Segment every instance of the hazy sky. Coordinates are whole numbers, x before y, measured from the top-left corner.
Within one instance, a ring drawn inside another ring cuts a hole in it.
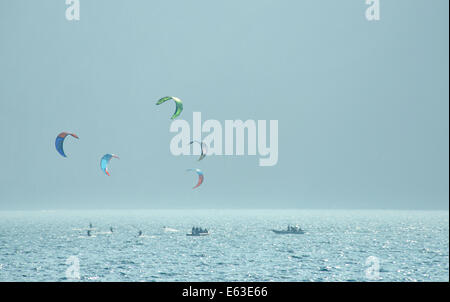
[[[365,19],[365,0],[251,0],[133,1],[81,0],[81,21],[65,20],[65,0],[40,1],[0,0],[0,209],[167,208],[317,208],[448,209],[449,187],[449,79],[448,0],[381,0],[381,20],[370,22]],[[181,118],[191,121],[193,111],[200,111],[204,119],[279,120],[279,160],[275,167],[260,167],[256,156],[214,156],[197,163],[197,156],[174,157],[168,149],[173,134],[169,130],[174,104],[154,105],[159,97],[176,95],[185,102]],[[54,139],[62,131],[75,132],[81,139],[68,138],[65,143],[66,159],[55,151]],[[99,168],[100,157],[106,153],[116,153],[122,158],[111,163],[111,177],[104,175]],[[205,174],[205,182],[199,189],[191,190],[197,179],[187,168],[201,168]]]

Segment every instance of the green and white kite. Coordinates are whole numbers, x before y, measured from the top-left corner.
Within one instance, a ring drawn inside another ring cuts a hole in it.
[[[183,109],[183,104],[181,100],[179,98],[171,96],[160,98],[156,104],[157,105],[159,105],[169,100],[173,100],[174,101],[176,105],[176,109],[174,114],[173,114],[171,118],[172,120],[179,116],[181,113]]]

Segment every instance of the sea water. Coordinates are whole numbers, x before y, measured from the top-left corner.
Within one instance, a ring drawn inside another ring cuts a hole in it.
[[[95,211],[20,211],[0,212],[0,281],[449,281],[449,211],[415,211],[273,210],[101,210]],[[292,234],[284,235],[276,234],[270,229],[286,229],[288,224],[297,224],[307,232],[301,235]],[[193,225],[206,228],[210,231],[210,236],[196,237],[187,237]],[[78,275],[67,273],[73,271],[74,258],[77,263]],[[91,222],[91,236],[86,235]],[[144,235],[137,236],[140,229]]]

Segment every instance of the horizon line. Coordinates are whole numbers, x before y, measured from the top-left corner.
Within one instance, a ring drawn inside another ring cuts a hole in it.
[[[200,210],[243,210],[247,211],[270,210],[277,210],[281,211],[290,210],[319,211],[317,210],[344,211],[348,210],[357,211],[438,211],[449,212],[449,209],[435,209],[431,208],[427,209],[417,209],[389,208],[270,208],[265,208],[90,208],[70,208],[48,209],[0,209],[0,212],[34,212],[77,211],[128,211],[151,210],[160,210],[164,211],[177,210],[193,210],[191,211]]]

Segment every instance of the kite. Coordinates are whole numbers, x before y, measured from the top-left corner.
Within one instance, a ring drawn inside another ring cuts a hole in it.
[[[200,144],[201,148],[201,153],[199,158],[198,161],[201,161],[204,157],[205,159],[205,157],[207,153],[207,148],[205,143],[196,141],[191,141],[190,144],[193,144],[195,142]]]
[[[174,101],[176,105],[176,109],[174,113],[171,118],[172,120],[179,116],[181,113],[183,109],[183,104],[182,102],[179,98],[171,96],[160,98],[156,104],[157,105],[159,105],[169,100],[173,100]]]
[[[118,159],[120,158],[116,155],[112,154],[106,154],[101,158],[100,165],[101,169],[109,176],[110,176],[108,169],[108,165],[112,158],[116,158]]]
[[[192,188],[194,189],[198,187],[203,183],[204,177],[203,172],[199,169],[189,169],[186,171],[195,171],[198,175],[198,181],[197,185]]]
[[[79,139],[79,138],[76,134],[64,132],[62,132],[56,137],[55,144],[56,149],[63,157],[67,157],[65,153],[64,152],[63,145],[65,138],[69,135],[77,139]]]

